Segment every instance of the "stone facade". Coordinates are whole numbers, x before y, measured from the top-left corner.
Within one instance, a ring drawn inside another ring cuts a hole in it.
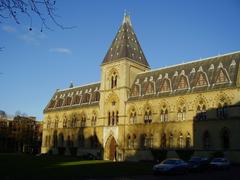
[[[150,148],[161,148],[170,150],[190,148],[195,150],[195,154],[204,154],[218,150],[224,151],[230,158],[240,161],[240,146],[238,142],[240,123],[240,109],[239,105],[240,97],[240,73],[239,69],[240,53],[236,52],[164,68],[151,70],[133,30],[130,18],[127,14],[118,32],[101,65],[101,78],[100,82],[75,87],[71,85],[68,89],[57,90],[44,110],[44,116],[42,153],[52,152],[53,154],[80,155],[90,153],[112,160],[143,160],[152,159]]]

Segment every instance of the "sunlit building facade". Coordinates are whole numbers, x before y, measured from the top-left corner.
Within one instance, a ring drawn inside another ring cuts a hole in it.
[[[234,159],[240,158],[240,144],[238,143],[240,123],[240,109],[239,105],[240,97],[240,73],[239,68],[240,52],[236,52],[157,69],[151,70],[149,65],[134,31],[129,16],[125,15],[122,23],[101,65],[101,77],[99,82],[89,84],[81,86],[71,86],[67,89],[57,90],[44,110],[44,116],[42,153],[50,152],[54,154],[79,155],[90,153],[101,156],[105,159],[114,160],[143,160],[152,159],[151,149],[166,149],[172,152],[176,149],[194,149],[196,154],[205,154],[222,149],[229,158]]]

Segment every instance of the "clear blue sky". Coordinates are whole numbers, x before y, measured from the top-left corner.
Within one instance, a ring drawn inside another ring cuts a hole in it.
[[[164,66],[175,64],[206,57],[240,50],[240,0],[201,0],[197,1],[191,0],[106,0],[89,0],[81,1],[73,0],[63,1],[57,0],[57,14],[61,16],[57,21],[66,26],[77,26],[77,28],[68,30],[62,30],[57,27],[50,24],[54,31],[45,30],[42,34],[40,31],[40,25],[37,19],[33,19],[33,31],[28,31],[29,21],[22,22],[19,26],[10,20],[0,24],[0,46],[5,46],[4,52],[0,52],[0,98],[0,109],[4,110],[9,114],[14,114],[18,110],[37,117],[40,121],[43,117],[43,110],[57,88],[67,88],[72,80],[75,86],[100,80],[100,65],[122,21],[123,17],[124,9],[127,9],[130,13],[133,26],[141,45],[150,65],[152,69]]]

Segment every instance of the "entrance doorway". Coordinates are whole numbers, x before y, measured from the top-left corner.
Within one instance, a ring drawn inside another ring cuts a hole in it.
[[[117,144],[116,141],[113,136],[110,136],[107,141],[106,143],[105,150],[105,158],[109,160],[116,160],[116,148]]]

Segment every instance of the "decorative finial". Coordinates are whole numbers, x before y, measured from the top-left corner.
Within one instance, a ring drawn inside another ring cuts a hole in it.
[[[73,82],[71,80],[69,88],[73,88]]]
[[[124,11],[124,16],[123,23],[121,24],[128,23],[129,25],[133,25],[131,23],[130,17],[130,14],[131,13],[127,12],[126,8]]]

